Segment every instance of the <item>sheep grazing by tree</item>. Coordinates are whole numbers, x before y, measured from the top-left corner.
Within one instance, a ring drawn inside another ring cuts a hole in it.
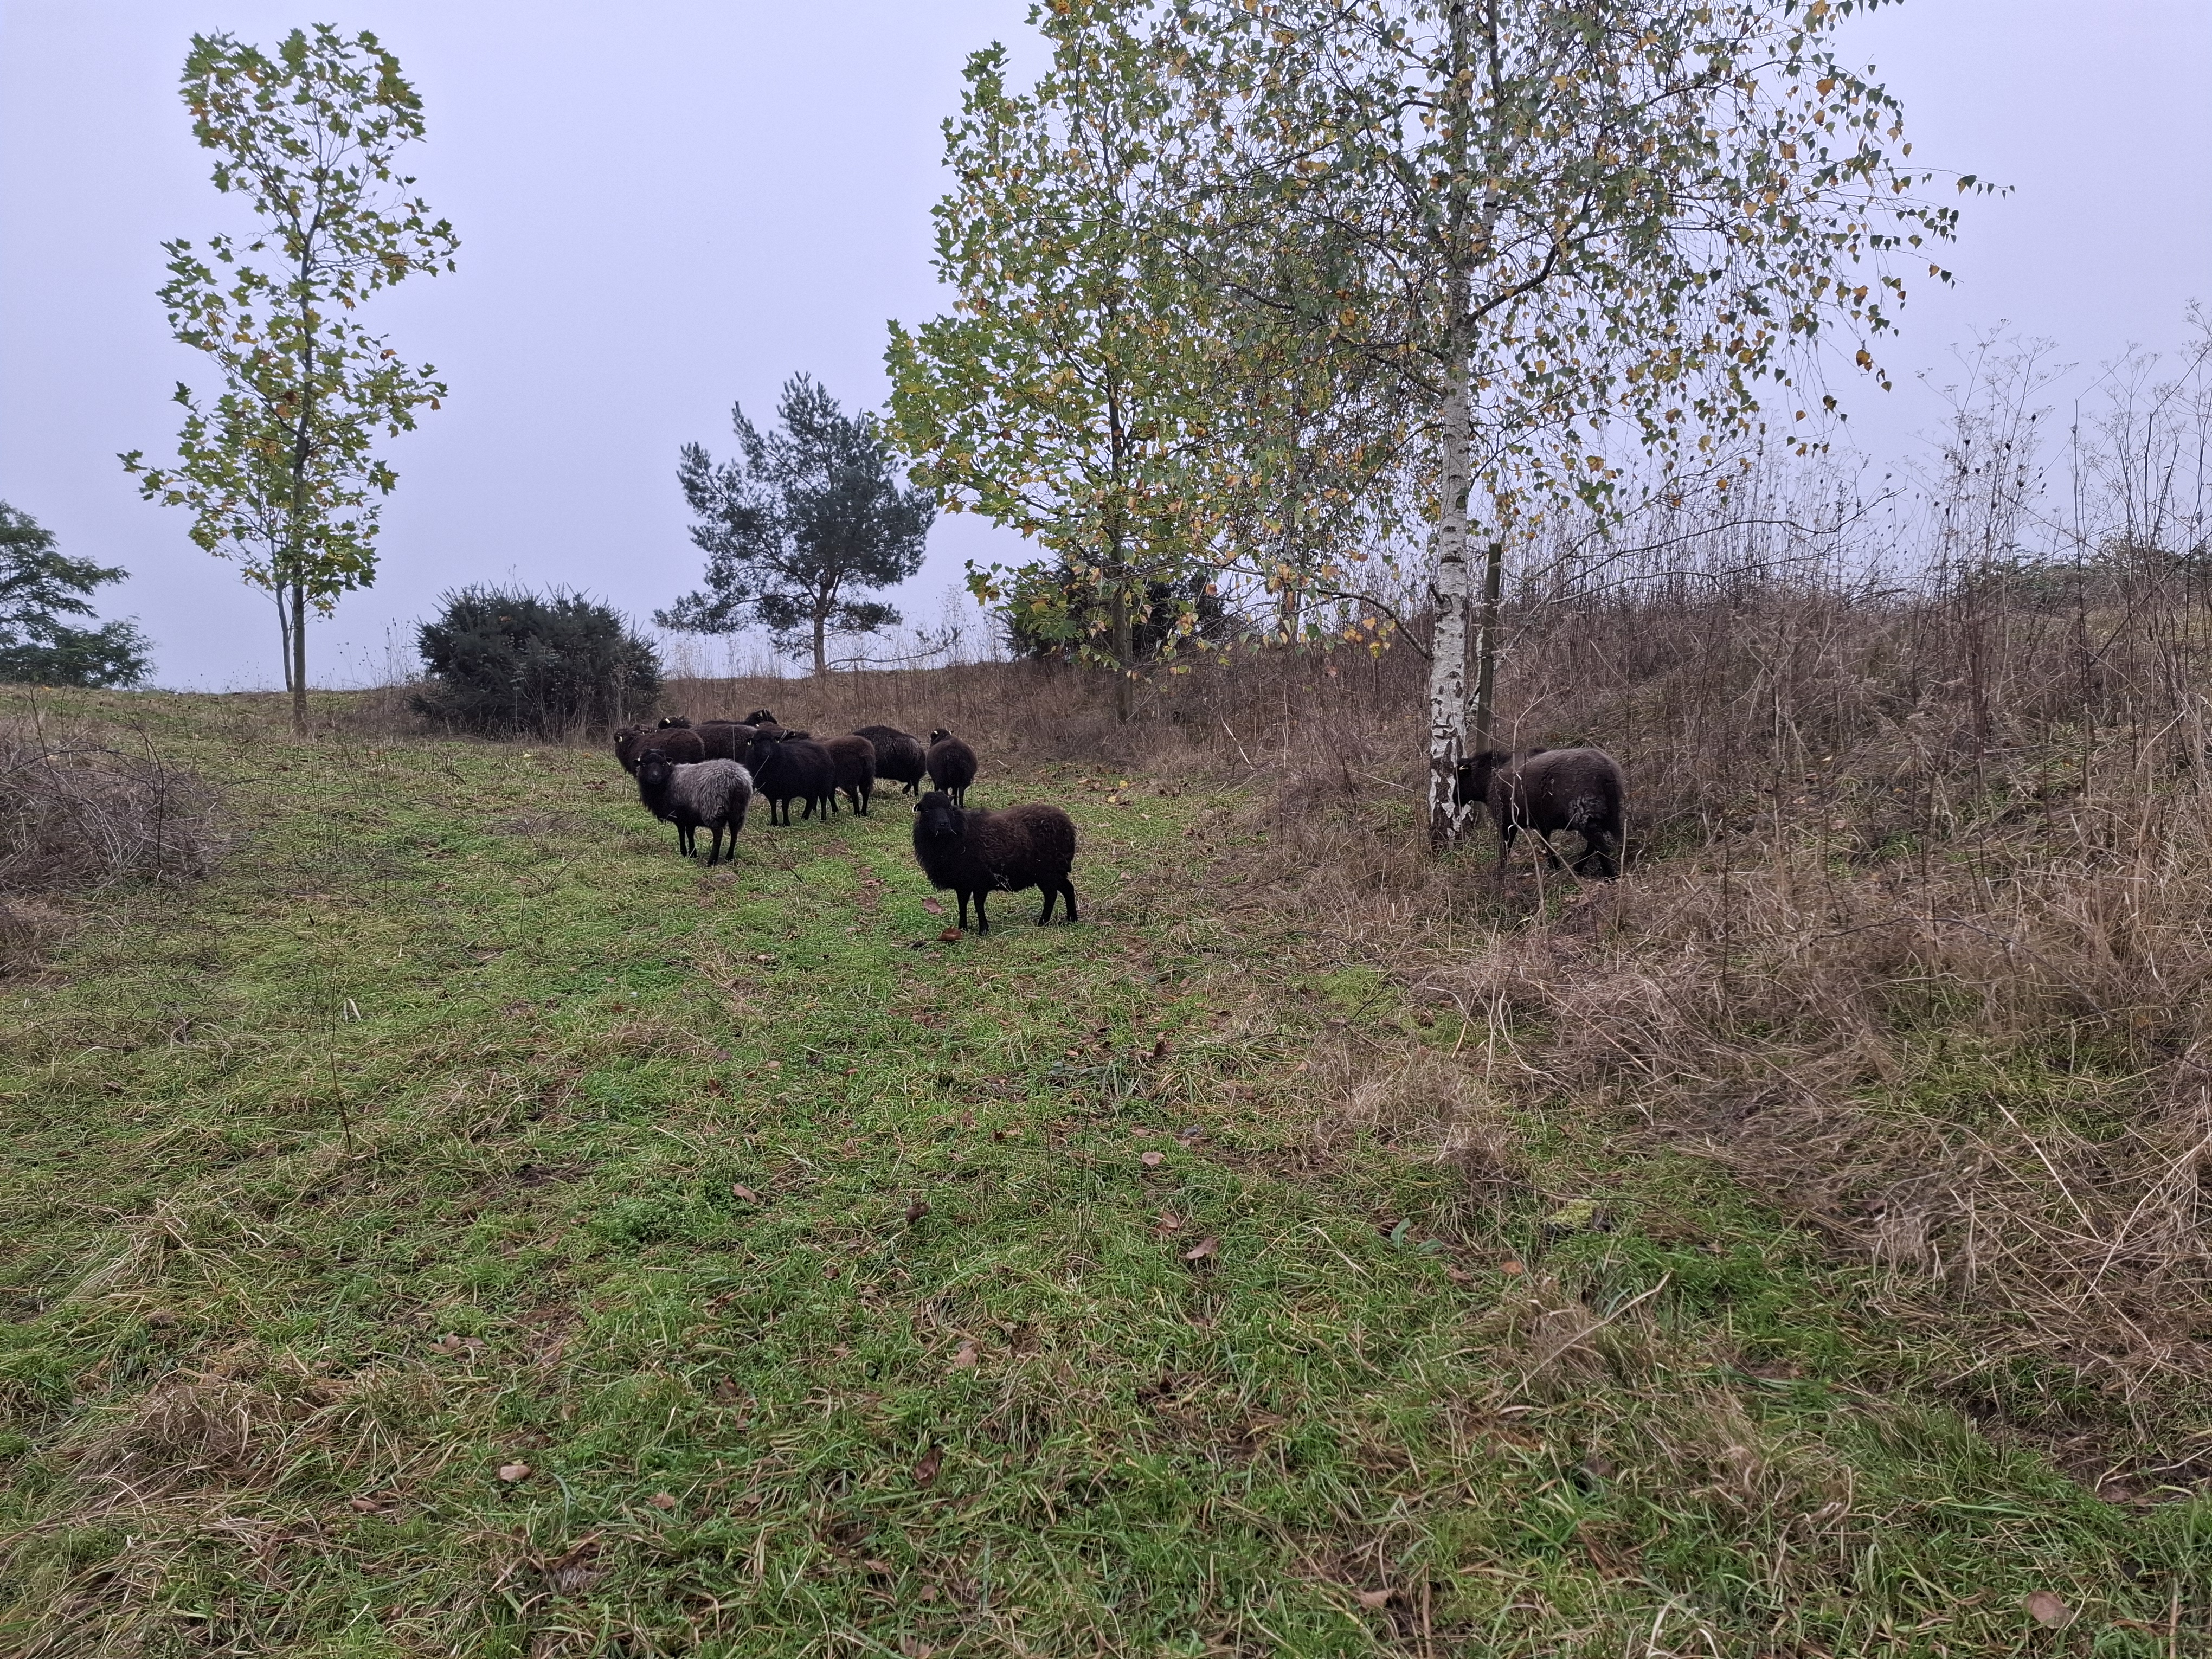
[[[677,826],[680,854],[696,857],[696,831],[702,827],[712,831],[708,867],[719,861],[724,830],[727,830],[732,858],[753,793],[753,781],[746,768],[726,758],[678,765],[659,750],[648,750],[641,756],[636,775],[641,800],[655,817]]]
[[[836,788],[845,793],[857,815],[867,815],[877,775],[877,757],[873,744],[865,737],[852,735],[823,739],[819,744],[830,754],[836,767]]]
[[[1064,897],[1066,922],[1079,921],[1076,894],[1069,878],[1076,849],[1075,826],[1064,811],[1045,804],[1022,805],[995,811],[960,808],[947,792],[933,789],[916,803],[914,844],[918,863],[934,887],[957,894],[959,926],[966,927],[969,902],[973,897],[978,933],[988,933],[986,902],[990,891],[1038,888],[1045,895],[1039,926],[1049,922],[1056,899]]]
[[[757,791],[771,802],[771,823],[790,823],[788,806],[793,799],[803,799],[806,804],[802,817],[829,816],[836,784],[836,763],[822,745],[806,739],[779,738],[763,730],[757,736],[746,758]]]
[[[1550,837],[1566,830],[1581,834],[1585,849],[1574,867],[1579,875],[1595,860],[1599,874],[1610,878],[1619,875],[1625,843],[1625,784],[1620,767],[1607,753],[1594,748],[1536,749],[1516,762],[1507,751],[1490,750],[1461,761],[1458,775],[1461,802],[1486,804],[1501,835],[1500,868],[1504,867],[1517,833],[1524,828],[1536,834],[1553,869],[1562,862]]]
[[[927,775],[926,750],[921,739],[898,729],[879,725],[857,728],[853,735],[867,738],[876,750],[876,775],[878,781],[890,781],[902,784],[906,793],[917,793],[920,782]]]
[[[618,728],[614,736],[614,754],[627,772],[635,775],[642,753],[659,751],[677,764],[698,763],[708,757],[700,737],[687,726],[655,728],[635,725]]]
[[[927,771],[935,788],[949,794],[956,806],[964,806],[965,790],[974,781],[977,770],[977,759],[972,749],[941,727],[931,732],[925,761]]]

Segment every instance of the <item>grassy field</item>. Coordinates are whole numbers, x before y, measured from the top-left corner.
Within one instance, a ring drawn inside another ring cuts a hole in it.
[[[79,714],[145,725],[165,753],[222,786],[232,842],[213,878],[177,890],[109,890],[41,972],[0,983],[0,1112],[3,1112],[0,1651],[31,1655],[2102,1655],[2170,1658],[2212,1650],[2212,1504],[2114,1505],[1948,1405],[1917,1345],[1874,1312],[1867,1269],[1834,1264],[1706,1163],[1620,1148],[1568,1098],[1516,1113],[1484,1091],[1481,1034],[1403,997],[1389,971],[1252,900],[1263,829],[1235,793],[1062,767],[1017,778],[988,769],[976,800],[1060,799],[1078,818],[1082,925],[1037,930],[1028,896],[1000,902],[992,935],[955,939],[913,864],[901,797],[866,817],[748,830],[732,868],[684,865],[602,753],[411,739],[290,741],[238,699],[85,697]]]

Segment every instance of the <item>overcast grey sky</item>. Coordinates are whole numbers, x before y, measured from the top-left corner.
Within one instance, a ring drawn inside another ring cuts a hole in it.
[[[431,139],[411,157],[423,191],[461,234],[460,272],[381,295],[368,317],[412,360],[434,362],[454,396],[391,452],[403,480],[387,510],[381,579],[310,637],[315,678],[383,665],[386,639],[457,582],[508,576],[592,589],[641,616],[694,583],[698,570],[672,469],[685,439],[726,450],[731,401],[765,416],[787,374],[809,369],[848,402],[881,400],[884,321],[935,312],[927,210],[939,191],[939,120],[955,109],[964,55],[993,40],[1023,40],[1026,0],[848,0],[836,6],[714,0],[391,0],[307,7],[257,0],[0,0],[0,495],[58,532],[67,551],[130,568],[131,583],[105,596],[111,614],[136,613],[156,641],[160,683],[222,688],[275,683],[276,635],[267,602],[186,540],[184,514],[142,503],[112,457],[133,447],[165,453],[176,426],[170,388],[198,362],[169,340],[155,300],[165,237],[203,238],[222,214],[174,88],[188,35],[220,27],[264,44],[312,20],[379,31],[426,98]],[[1861,447],[1896,453],[1932,416],[1910,375],[1999,321],[2057,342],[2065,358],[2092,364],[2130,343],[2177,343],[2186,303],[2212,293],[2212,0],[1909,0],[1858,25],[1859,52],[1905,99],[1917,159],[2012,184],[2010,198],[1970,204],[1954,292],[1917,293],[1888,356],[1905,389],[1844,388]],[[940,518],[926,570],[901,599],[926,621],[967,557],[1005,556],[1021,544],[970,518]]]

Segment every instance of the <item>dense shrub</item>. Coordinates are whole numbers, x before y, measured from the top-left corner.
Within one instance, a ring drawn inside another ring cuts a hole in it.
[[[660,694],[660,665],[653,647],[635,635],[615,610],[581,595],[470,587],[446,595],[441,616],[420,626],[419,642],[429,683],[410,700],[416,711],[454,729],[487,735],[531,733],[545,736],[617,725],[651,711]]]

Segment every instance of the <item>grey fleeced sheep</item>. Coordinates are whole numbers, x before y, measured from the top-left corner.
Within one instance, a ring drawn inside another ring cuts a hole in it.
[[[708,866],[719,861],[724,830],[727,830],[732,858],[738,836],[743,827],[753,791],[752,779],[745,767],[728,759],[714,759],[696,763],[675,764],[659,750],[649,750],[640,757],[637,779],[641,800],[655,817],[677,825],[680,854],[696,857],[696,830],[705,827],[712,832]]]
[[[978,933],[988,933],[986,902],[989,892],[1038,888],[1045,895],[1039,926],[1049,922],[1056,899],[1064,897],[1066,922],[1078,921],[1077,897],[1069,878],[1076,849],[1075,826],[1064,811],[1045,804],[1022,805],[995,811],[960,809],[946,792],[933,789],[916,803],[914,844],[918,863],[934,887],[957,893],[959,925],[965,929],[969,900],[973,897]]]
[[[1537,835],[1553,869],[1562,863],[1550,837],[1565,830],[1583,836],[1585,849],[1574,866],[1578,874],[1595,860],[1599,873],[1610,878],[1619,875],[1624,848],[1625,783],[1620,765],[1606,752],[1594,748],[1537,749],[1516,762],[1506,751],[1491,750],[1462,760],[1457,777],[1461,802],[1486,804],[1501,836],[1500,868],[1504,867],[1518,830],[1527,829]]]
[[[614,735],[614,753],[627,772],[635,775],[641,754],[659,751],[675,763],[696,763],[708,758],[699,736],[687,726],[655,728],[635,725],[619,728]]]
[[[949,793],[955,806],[964,806],[965,790],[974,781],[977,770],[976,757],[971,748],[941,727],[931,732],[926,757],[926,768],[935,789]]]
[[[888,780],[903,784],[907,794],[917,793],[919,783],[927,774],[925,747],[921,739],[896,728],[877,725],[855,729],[854,735],[867,738],[876,750],[876,775],[878,781]]]

